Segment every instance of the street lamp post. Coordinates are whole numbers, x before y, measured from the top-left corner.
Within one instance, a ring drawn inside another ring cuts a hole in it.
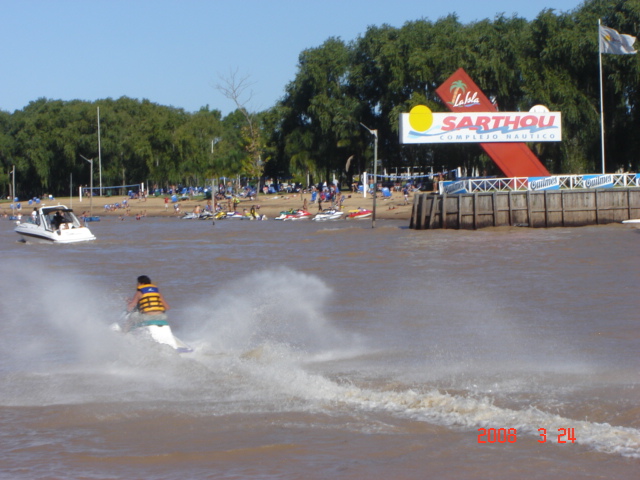
[[[11,201],[14,202],[15,200],[16,195],[15,186],[15,165],[12,166],[12,171],[10,172],[12,176],[12,190]]]
[[[372,219],[372,228],[375,228],[376,214],[377,185],[377,165],[378,137],[378,133],[377,129],[371,129],[364,125],[365,124],[360,123],[361,126],[367,130],[370,134],[374,136],[374,174],[373,172],[374,180],[373,198]],[[366,184],[365,189],[366,191]]]
[[[212,210],[211,212],[214,216],[216,213],[217,202],[215,196],[216,185],[217,181],[217,177],[215,177],[215,167],[214,146],[218,143],[220,139],[219,137],[216,137],[211,140],[212,169],[211,188],[211,204]]]
[[[97,115],[98,137],[98,142],[99,164],[99,179],[100,191],[99,195],[101,198],[103,193],[102,186],[102,180],[101,157],[101,146],[100,123],[100,114],[99,107],[97,107]]]
[[[82,155],[80,155],[84,160],[90,163],[91,178],[90,179],[90,217],[92,217],[92,207],[93,187],[93,159],[94,158],[90,159],[87,158]]]
[[[15,214],[15,204],[16,200],[15,183],[15,164],[14,166],[13,164],[12,169],[9,173],[12,177],[11,194],[11,209],[12,219]]]

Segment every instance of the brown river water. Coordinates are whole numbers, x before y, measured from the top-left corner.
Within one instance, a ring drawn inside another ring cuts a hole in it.
[[[370,221],[300,222],[199,221],[173,218],[111,219],[89,224],[98,241],[73,245],[36,245],[19,243],[10,220],[1,222],[0,329],[0,478],[5,479],[425,479],[494,479],[637,478],[640,471],[640,229],[624,225],[547,229],[506,228],[477,231],[412,231],[406,222],[378,220],[373,230]],[[146,340],[111,331],[141,274],[148,274],[172,307],[169,313],[174,333],[196,350],[185,355]]]

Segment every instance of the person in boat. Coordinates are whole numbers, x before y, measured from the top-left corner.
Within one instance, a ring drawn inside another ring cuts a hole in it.
[[[52,226],[54,230],[58,230],[59,229],[61,224],[65,222],[65,218],[60,210],[57,210],[51,222]]]
[[[144,322],[157,321],[167,321],[166,311],[170,308],[157,286],[152,283],[149,277],[145,275],[142,275],[137,278],[137,286],[135,295],[129,302],[127,306],[127,310],[130,314],[127,323],[123,330],[128,331],[137,326],[146,324]]]

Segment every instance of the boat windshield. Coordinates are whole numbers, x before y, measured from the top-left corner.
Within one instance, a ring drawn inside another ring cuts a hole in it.
[[[50,212],[45,216],[46,222],[52,229],[57,230],[62,226],[64,228],[80,227],[80,224],[77,218],[72,211],[68,210],[55,210],[57,211]]]

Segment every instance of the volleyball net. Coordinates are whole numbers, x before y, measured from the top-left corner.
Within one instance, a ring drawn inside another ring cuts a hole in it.
[[[133,198],[139,195],[145,191],[144,183],[137,183],[139,184],[121,185],[96,187],[82,186],[79,187],[79,196],[81,201],[83,197],[88,199],[92,196],[104,196],[108,197],[115,196],[126,196]]]

